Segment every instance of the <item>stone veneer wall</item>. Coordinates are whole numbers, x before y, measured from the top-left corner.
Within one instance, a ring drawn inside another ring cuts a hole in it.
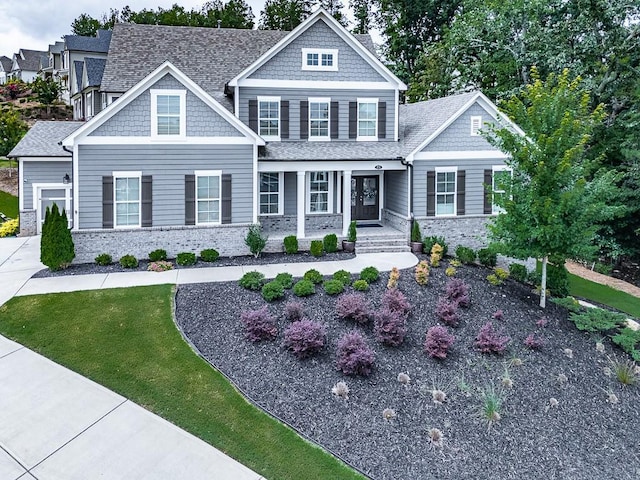
[[[37,234],[37,214],[36,210],[24,210],[20,211],[19,218],[20,231],[19,236],[21,237],[28,236],[32,236]]]
[[[486,226],[490,216],[483,215],[479,216],[436,217],[422,217],[414,219],[419,222],[423,236],[432,236],[434,235],[443,236],[447,242],[450,255],[454,252],[456,247],[459,245],[472,248],[476,250],[487,246],[487,233]]]
[[[326,231],[328,233],[336,233],[338,236],[342,231],[342,214],[322,214],[318,215],[305,215],[305,233],[311,232]],[[259,221],[263,228],[264,232],[274,234],[296,234],[297,228],[297,215],[280,215],[278,216],[260,216]]]
[[[382,211],[382,223],[391,227],[401,232],[406,235],[408,241],[410,237],[410,233],[411,225],[410,220],[404,216],[390,210],[384,209]]]

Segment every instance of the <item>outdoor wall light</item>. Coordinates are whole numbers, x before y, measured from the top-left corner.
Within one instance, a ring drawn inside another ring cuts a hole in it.
[[[65,185],[70,183],[71,179],[68,173],[66,173],[63,178],[63,184],[65,184]]]

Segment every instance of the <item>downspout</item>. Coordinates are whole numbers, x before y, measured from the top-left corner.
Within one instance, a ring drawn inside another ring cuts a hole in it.
[[[65,152],[70,153],[71,157],[71,182],[72,188],[71,190],[73,195],[71,199],[73,207],[71,213],[72,217],[72,229],[74,230],[76,229],[75,214],[76,199],[75,198],[75,189],[73,185],[74,179],[73,172],[74,174],[74,157],[73,150],[68,149],[68,147],[64,146],[60,140],[58,143],[62,148]]]
[[[414,179],[413,162],[409,161],[405,158],[401,157],[397,157],[401,164],[406,167],[409,177],[409,190],[408,195],[409,199],[409,213],[410,225],[409,234],[410,236],[413,225],[414,219],[413,205],[414,203],[413,199]]]

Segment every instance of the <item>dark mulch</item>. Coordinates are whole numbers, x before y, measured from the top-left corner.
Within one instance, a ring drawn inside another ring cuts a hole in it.
[[[262,253],[257,259],[251,255],[230,257],[220,257],[216,262],[210,262],[198,261],[195,265],[189,266],[180,266],[176,264],[174,259],[169,259],[173,264],[175,269],[198,268],[228,266],[262,265],[280,263],[296,263],[343,260],[347,260],[355,257],[355,253],[338,252],[325,254],[321,257],[314,257],[308,252],[301,252],[296,254],[274,253]],[[48,269],[44,269],[36,273],[33,278],[41,278],[59,276],[94,274],[139,271],[146,271],[150,262],[147,260],[140,260],[137,268],[133,269],[124,268],[117,262],[107,266],[101,266],[94,263],[80,264],[73,264],[65,269],[53,272]]]
[[[612,272],[611,276],[623,280],[636,286],[640,288],[640,264],[637,259],[636,261],[627,259],[621,262],[620,265],[616,266]]]
[[[304,434],[376,479],[606,479],[627,479],[640,477],[640,386],[622,388],[616,379],[605,374],[609,356],[624,357],[607,342],[605,354],[595,351],[596,338],[577,331],[564,312],[553,304],[544,312],[537,305],[538,299],[525,287],[510,281],[496,288],[486,282],[487,269],[467,266],[460,268],[457,275],[471,285],[472,305],[462,311],[461,325],[452,331],[457,338],[450,356],[442,362],[426,357],[422,347],[427,327],[438,324],[433,309],[447,282],[443,267],[433,270],[428,286],[420,288],[413,279],[413,270],[402,271],[399,287],[413,303],[406,340],[400,348],[385,347],[375,342],[371,324],[363,328],[338,319],[334,314],[335,297],[328,297],[320,287],[315,295],[302,300],[308,317],[327,324],[328,348],[316,358],[300,361],[281,347],[286,322],[281,315],[286,301],[295,297],[288,291],[287,299],[270,305],[270,310],[280,318],[278,340],[254,345],[245,340],[239,317],[243,310],[261,307],[264,303],[259,293],[247,291],[232,283],[179,286],[176,299],[176,317],[182,330],[211,363],[226,374],[259,405],[289,423]],[[334,369],[335,346],[340,335],[354,329],[363,331],[378,354],[374,371],[370,377],[346,377]],[[504,310],[504,320],[494,322],[513,338],[504,356],[480,354],[472,346],[478,331],[497,309]],[[482,390],[493,386],[504,397],[501,420],[490,427],[480,414]],[[529,351],[522,343],[530,332],[539,332],[547,342],[541,351]],[[389,274],[383,274],[367,295],[378,306]],[[443,448],[432,446],[426,434],[432,426],[441,429],[445,437]],[[348,401],[332,395],[330,388],[342,379],[351,388]],[[446,404],[438,405],[432,401],[431,390],[436,387],[448,394]],[[399,372],[409,373],[412,382],[406,388],[396,380]],[[382,410],[391,407],[398,415],[394,421],[383,420]],[[514,384],[511,389],[501,386],[506,368]],[[549,319],[546,328],[535,327],[542,315]],[[616,393],[619,403],[608,403],[608,393]],[[522,366],[509,366],[514,357],[522,359]],[[556,398],[559,404],[551,408],[549,399]],[[564,350],[572,350],[572,359]]]

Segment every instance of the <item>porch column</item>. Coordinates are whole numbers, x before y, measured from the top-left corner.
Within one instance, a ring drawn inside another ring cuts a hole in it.
[[[343,230],[342,234],[346,237],[348,232],[349,225],[351,221],[351,189],[352,171],[348,171],[344,170],[343,173],[343,191],[342,195],[343,205],[342,211],[343,217]]]
[[[297,174],[297,237],[300,239],[305,237],[305,214],[306,210],[305,205],[306,198],[305,191],[305,178],[306,172],[302,171],[298,171]]]

